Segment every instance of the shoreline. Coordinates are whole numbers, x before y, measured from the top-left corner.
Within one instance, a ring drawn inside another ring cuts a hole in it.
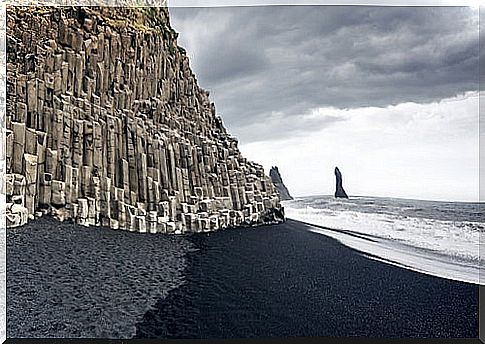
[[[449,256],[421,248],[415,247],[405,243],[394,241],[390,239],[385,239],[371,234],[361,233],[349,230],[336,229],[320,225],[294,219],[286,219],[312,228],[307,230],[338,240],[343,245],[369,258],[388,264],[427,275],[475,285],[480,285],[479,274],[480,276],[480,268],[478,262],[472,265],[469,261],[452,260]]]
[[[205,234],[194,234],[189,239],[199,250],[187,256],[188,264],[185,273],[186,283],[169,293],[168,297],[158,302],[137,325],[136,338],[234,338],[300,336],[353,336],[407,338],[478,337],[478,286],[428,275],[376,261],[324,235],[313,233],[303,228],[303,224],[291,220],[276,226],[263,226],[253,230],[241,229]]]

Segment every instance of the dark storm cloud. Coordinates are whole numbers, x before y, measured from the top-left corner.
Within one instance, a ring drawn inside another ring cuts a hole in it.
[[[285,127],[289,131],[305,114],[318,107],[352,108],[368,106],[386,106],[406,102],[428,103],[469,91],[478,90],[478,13],[469,8],[456,8],[321,6],[270,6],[266,7],[191,8],[171,8],[172,24],[180,34],[179,43],[187,48],[192,58],[191,63],[201,86],[211,91],[211,96],[229,128],[236,135],[244,133],[240,140],[247,142],[268,139],[270,135],[282,135]],[[299,130],[318,130],[337,121],[332,116],[298,123]],[[246,130],[258,124],[261,129],[269,117],[279,119],[279,133],[269,130]]]

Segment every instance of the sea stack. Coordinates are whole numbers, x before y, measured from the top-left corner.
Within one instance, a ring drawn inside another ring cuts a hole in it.
[[[174,233],[213,231],[230,227],[277,223],[284,220],[278,193],[261,165],[244,159],[238,147],[238,141],[227,132],[207,92],[199,87],[185,50],[177,44],[177,34],[171,27],[167,7],[11,7],[7,11],[7,33],[6,206],[7,227],[20,226],[30,219],[46,215],[88,226],[103,226],[135,232]]]
[[[283,182],[282,178],[280,174],[277,166],[273,166],[270,171],[270,173],[269,173],[273,183],[275,186],[280,196],[281,201],[282,200],[293,200],[293,198],[290,194],[287,188]]]
[[[335,197],[338,198],[348,198],[348,196],[343,188],[342,183],[342,175],[338,167],[335,167],[336,185]]]

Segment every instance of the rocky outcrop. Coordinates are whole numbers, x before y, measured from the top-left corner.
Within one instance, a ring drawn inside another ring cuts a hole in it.
[[[281,221],[282,212],[277,191],[261,165],[246,160],[240,153],[237,140],[229,135],[209,98],[209,93],[198,86],[184,49],[177,45],[177,35],[170,26],[168,8],[60,7],[9,7],[7,11],[7,131],[6,138],[7,172],[6,181],[8,226],[22,225],[28,219],[48,214],[62,220],[69,219],[84,225],[102,225],[131,231],[177,233],[217,230],[229,227]]]
[[[280,174],[277,166],[273,166],[271,169],[269,174],[280,196],[281,201],[282,200],[293,200],[293,198],[290,194],[287,188],[283,182],[282,178]]]
[[[335,197],[338,198],[348,198],[348,196],[343,188],[342,183],[342,175],[338,167],[335,167],[336,185]]]

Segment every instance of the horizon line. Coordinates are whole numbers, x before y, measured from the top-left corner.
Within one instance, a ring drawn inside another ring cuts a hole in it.
[[[364,195],[349,195],[349,199],[356,198],[380,198],[395,199],[404,200],[425,201],[432,202],[455,203],[470,203],[485,204],[485,200],[478,200],[474,201],[468,200],[453,200],[422,198],[399,197],[393,196],[386,196]],[[332,194],[312,194],[308,195],[298,196],[291,194],[294,199],[298,198],[319,197],[325,196],[326,197],[332,197],[337,198]]]

